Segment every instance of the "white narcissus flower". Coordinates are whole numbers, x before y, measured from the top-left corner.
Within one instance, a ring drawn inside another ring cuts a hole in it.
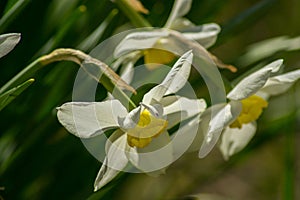
[[[205,138],[199,152],[199,157],[201,158],[206,156],[212,149],[217,142],[221,133],[222,133],[220,148],[221,152],[226,160],[234,154],[242,150],[247,145],[254,135],[256,131],[256,120],[258,119],[262,112],[268,105],[267,101],[270,96],[280,94],[288,90],[292,85],[296,81],[300,78],[300,70],[296,70],[291,72],[276,76],[270,77],[279,70],[282,64],[283,60],[277,60],[257,71],[251,74],[239,82],[229,93],[227,97],[230,101],[226,104],[215,105],[206,110],[201,116],[200,129],[203,133]]]
[[[128,34],[117,47],[113,57],[118,58],[114,65],[117,69],[121,64],[125,68],[132,68],[134,63],[142,56],[144,56],[144,61],[147,67],[151,69],[154,68],[160,64],[167,64],[174,60],[176,55],[175,54],[181,55],[188,50],[191,49],[196,53],[191,45],[177,38],[180,37],[185,39],[198,45],[202,48],[208,48],[214,44],[221,29],[218,24],[212,23],[206,24],[199,26],[195,25],[183,16],[187,14],[191,8],[192,0],[175,0],[171,13],[164,27],[160,29],[146,29]],[[127,61],[129,57],[133,62],[123,62],[123,60]],[[132,52],[136,52],[133,57],[130,53]]]
[[[121,171],[130,163],[138,169],[143,172],[149,173],[162,171],[176,159],[178,158],[178,151],[182,150],[181,139],[190,137],[191,131],[197,132],[199,115],[205,110],[206,104],[204,100],[200,99],[190,99],[180,96],[169,95],[175,93],[185,85],[189,76],[193,58],[193,54],[190,50],[182,56],[174,65],[161,84],[157,85],[145,94],[139,106],[128,113],[127,109],[117,100],[109,100],[102,102],[72,102],[64,104],[58,108],[57,116],[60,123],[71,133],[81,138],[90,138],[102,134],[107,130],[111,129],[115,129],[107,141],[105,147],[106,157],[96,178],[94,186],[96,191],[113,179]],[[181,121],[190,119],[190,122],[180,127],[173,135],[169,136],[168,129],[173,127]],[[186,132],[186,137],[181,136]],[[179,147],[175,147],[178,143]]]

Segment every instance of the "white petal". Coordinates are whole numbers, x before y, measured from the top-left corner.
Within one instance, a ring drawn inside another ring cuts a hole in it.
[[[163,107],[162,106],[159,102],[154,102],[156,103],[152,105],[148,105],[141,103],[141,105],[143,105],[151,114],[151,115],[155,116],[157,118],[162,118],[163,111]]]
[[[21,38],[21,34],[19,33],[9,33],[7,34],[1,34],[0,37],[0,58],[4,56],[10,52],[17,44],[20,40]]]
[[[181,17],[185,15],[189,12],[190,8],[191,8],[192,0],[176,0],[174,4],[171,12],[167,21],[165,25],[166,28],[170,28],[172,25],[172,24],[176,19]]]
[[[121,72],[120,70],[120,75],[121,79],[125,81],[127,84],[131,84],[132,81],[134,76],[134,65],[136,61],[132,61],[125,63],[122,67]]]
[[[118,124],[119,124],[121,128],[125,129],[134,128],[137,124],[140,118],[141,108],[141,106],[137,106],[139,107],[135,108],[126,115],[126,117],[118,117]]]
[[[206,102],[202,99],[189,99],[185,97],[177,96],[168,96],[163,98],[162,103],[168,103],[168,105],[164,106],[164,110],[163,112],[165,117],[166,115],[168,123],[168,128],[171,128],[182,121],[187,119],[197,114],[201,114],[206,108]]]
[[[109,182],[118,175],[119,172],[125,168],[128,162],[127,155],[126,157],[125,151],[125,147],[127,143],[126,134],[120,135],[122,136],[119,135],[119,131],[116,131],[109,139],[107,142],[110,143],[106,145],[107,152],[107,156],[104,161],[99,171],[94,184],[94,191],[98,190]],[[120,137],[114,138],[115,137],[116,137],[117,134]]]
[[[186,30],[184,29],[195,27],[196,25],[186,18],[182,17],[183,18],[178,18],[174,20],[169,28],[173,30],[179,31]]]
[[[153,88],[148,92],[144,95],[142,102],[143,104],[147,104],[149,105],[154,101],[159,102],[166,92],[168,90],[165,87],[160,84],[158,85]]]
[[[128,84],[130,85],[133,79],[134,75],[134,66],[136,62],[141,56],[140,52],[132,52],[132,53],[122,56],[116,60],[113,64],[110,65],[113,70],[116,71],[120,68],[120,78]],[[107,93],[107,99],[111,99],[109,100],[115,99],[113,95],[111,93]]]
[[[221,153],[222,153],[225,160],[228,160],[230,156],[234,155],[240,151],[248,144],[255,134],[256,130],[256,122],[251,122],[253,123],[243,124],[243,125],[241,129],[237,128],[233,128],[227,127],[225,131],[223,132],[220,147]]]
[[[199,157],[202,158],[204,157],[210,152],[217,142],[222,131],[236,119],[239,115],[242,109],[242,104],[238,101],[232,101],[227,104],[226,105],[222,104],[215,105],[206,110],[201,117],[200,128],[204,135],[204,140],[199,152]]]
[[[281,94],[287,91],[300,77],[300,70],[297,70],[293,71],[280,75],[269,78],[268,80],[262,89],[259,90],[259,92],[262,92],[267,94],[268,95],[276,95]]]
[[[161,29],[157,30],[153,30],[137,32],[131,33],[126,36],[120,43],[116,48],[114,52],[114,57],[118,58],[119,57],[134,51],[148,49],[153,47],[157,41],[163,37],[167,37],[169,34],[167,30],[164,30]]]
[[[212,99],[213,102],[224,102],[226,96],[223,82],[217,67],[213,60],[212,60],[210,55],[205,48],[195,41],[189,40],[180,33],[175,31],[170,31],[169,42],[164,46],[166,50],[178,52],[180,54],[188,50],[192,49],[194,55],[193,62],[193,66],[197,71],[203,78],[205,82],[208,87],[210,93],[213,98]]]
[[[162,83],[155,87],[150,90],[149,92],[145,94],[142,102],[145,104],[151,104],[152,100],[159,102],[163,96],[171,93],[175,93],[185,85],[189,76],[192,62],[193,58],[193,54],[192,51],[188,51],[179,58],[165,78]]]
[[[161,84],[167,88],[167,90],[165,94],[166,95],[170,94],[175,93],[183,87],[187,81],[189,77],[192,63],[193,61],[193,55],[192,51],[188,51],[179,58],[170,71],[167,76]]]
[[[128,84],[130,84],[132,82],[134,74],[134,65],[141,56],[142,56],[140,52],[133,52],[131,53],[121,57],[118,60],[113,63],[112,68],[113,68],[115,72],[119,67],[122,64],[120,71],[120,77]]]
[[[110,67],[115,71],[117,71],[120,67],[122,65],[126,65],[131,62],[135,63],[142,55],[140,52],[134,52],[121,56],[115,60],[111,65],[110,63]]]
[[[172,143],[170,142],[170,138],[167,132],[160,134],[157,138],[153,138],[153,139],[149,145],[143,148],[128,148],[127,153],[128,160],[137,168],[143,172],[147,173],[152,172],[156,172],[159,170],[163,170],[173,162],[173,152]]]
[[[200,26],[196,26],[189,28],[185,30],[181,30],[184,36],[191,40],[195,40],[199,43],[204,47],[207,48],[211,46],[215,43],[218,34],[221,30],[220,26],[214,23],[209,23],[211,24],[204,24]]]
[[[244,99],[256,93],[257,91],[263,87],[268,79],[272,74],[273,73],[278,71],[283,62],[284,61],[280,59],[273,62],[259,70],[251,74],[238,83],[231,91],[226,97],[232,100],[239,100]]]
[[[108,100],[110,101],[98,102],[72,102],[63,104],[61,107],[57,108],[57,116],[60,123],[71,133],[78,137],[85,138],[89,138],[101,134],[106,130],[114,128],[119,127],[118,122],[118,117],[125,117],[127,114],[127,112],[123,105],[117,100]]]
[[[172,133],[172,140],[174,160],[178,159],[179,157],[192,148],[192,145],[196,139],[200,139],[198,137],[199,135],[202,139],[201,141],[203,141],[203,136],[200,136],[203,134],[196,134],[198,133],[200,117],[201,116],[197,115],[187,122],[182,123],[179,128],[173,135]],[[198,145],[196,150],[199,150],[200,145]]]

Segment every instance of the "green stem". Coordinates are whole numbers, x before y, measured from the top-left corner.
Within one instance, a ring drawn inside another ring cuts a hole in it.
[[[134,26],[139,27],[152,27],[150,23],[134,9],[133,8],[129,3],[128,5],[128,1],[124,0],[116,0],[114,1],[122,11],[130,20],[133,24]]]
[[[33,74],[37,71],[43,67],[43,66],[40,62],[40,58],[38,58],[30,64],[24,69],[11,79],[3,86],[0,89],[0,94],[2,94],[8,90],[13,88],[17,86],[26,80],[27,80],[32,77],[32,73]]]
[[[82,65],[84,62],[91,63],[97,66],[100,70],[102,74],[100,79],[92,74],[90,74],[96,81],[100,81],[107,90],[114,95],[114,97],[120,100],[125,106],[129,103],[131,108],[137,107],[130,99],[121,89],[125,89],[133,93],[137,93],[134,89],[124,81],[111,69],[104,63],[86,54],[81,51],[72,49],[57,49],[47,55],[40,57],[33,62],[3,86],[0,90],[0,94],[1,94],[23,82],[32,76],[36,71],[49,64],[53,62],[60,61],[71,61],[76,63],[80,65],[84,69],[88,72],[86,68]]]
[[[31,0],[18,0],[5,14],[0,20],[0,32],[4,31],[5,29],[9,24],[25,7],[30,1]]]

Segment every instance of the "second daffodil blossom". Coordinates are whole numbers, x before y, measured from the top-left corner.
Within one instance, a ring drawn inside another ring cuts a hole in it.
[[[121,171],[126,167],[129,163],[142,172],[149,173],[160,173],[176,159],[176,146],[173,144],[179,144],[178,138],[174,143],[174,139],[179,134],[190,134],[191,130],[197,130],[198,123],[187,123],[188,126],[181,127],[170,136],[168,130],[184,120],[188,120],[199,119],[199,115],[205,110],[206,104],[204,100],[200,99],[189,99],[185,97],[171,94],[174,94],[185,85],[189,76],[193,57],[192,51],[190,51],[181,56],[171,69],[161,84],[157,85],[145,94],[140,105],[129,112],[118,100],[109,100],[102,102],[72,102],[64,104],[58,108],[57,116],[61,124],[71,133],[81,138],[90,138],[102,134],[111,128],[115,130],[109,137],[105,145],[106,156],[94,184],[95,191],[102,187],[110,181]]]
[[[142,55],[147,68],[151,69],[155,68],[161,64],[168,64],[175,59],[177,55],[181,55],[189,49],[193,49],[195,55],[197,54],[194,49],[193,45],[200,46],[203,48],[209,48],[214,44],[221,29],[216,23],[210,23],[197,26],[187,19],[183,17],[188,13],[192,5],[192,0],[175,0],[172,10],[163,28],[149,28],[139,29],[136,31],[129,33],[119,44],[114,53],[114,57],[119,59],[111,66],[116,69],[121,65],[125,68],[132,68],[134,64]]]
[[[256,120],[258,119],[262,112],[268,105],[267,101],[270,96],[280,94],[289,89],[293,84],[296,81],[300,78],[300,70],[296,70],[282,75],[271,76],[279,70],[282,64],[283,60],[277,60],[253,73],[242,80],[230,91],[227,97],[230,101],[226,104],[221,104],[215,105],[206,110],[201,116],[200,129],[203,133],[205,138],[202,145],[199,153],[199,157],[203,157],[206,156],[217,142],[220,135],[222,132],[220,147],[221,152],[226,160],[234,154],[242,150],[247,145],[254,135],[256,131]]]

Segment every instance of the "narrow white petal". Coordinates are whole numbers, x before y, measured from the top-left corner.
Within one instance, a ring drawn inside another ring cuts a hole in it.
[[[259,70],[251,74],[238,83],[231,91],[226,97],[232,100],[239,100],[244,99],[254,94],[260,89],[264,86],[268,79],[272,74],[273,73],[278,71],[283,62],[284,61],[280,59],[275,61],[271,63]]]
[[[163,96],[171,93],[175,93],[185,85],[189,76],[193,59],[193,55],[192,51],[188,51],[179,58],[165,78],[162,83],[157,86],[153,88],[147,93],[145,94],[142,102],[145,104],[151,104],[152,100],[159,102]]]
[[[158,102],[156,102],[152,105],[148,105],[141,103],[141,105],[145,107],[151,114],[152,115],[156,117],[157,118],[161,118],[163,113],[163,109],[162,105]]]
[[[209,124],[212,119],[212,111],[215,113],[217,113],[221,111],[227,105],[224,103],[220,103],[222,104],[217,104],[212,106],[207,109],[200,115],[199,124],[197,128],[197,134],[194,140],[189,149],[189,151],[199,151],[199,150],[204,144],[204,137],[205,139],[208,132],[209,126]]]
[[[170,28],[172,25],[172,24],[176,19],[181,17],[185,15],[189,12],[190,8],[191,8],[192,0],[176,0],[174,3],[172,10],[167,21],[165,25],[166,28]]]
[[[125,82],[130,85],[133,79],[134,75],[134,66],[139,57],[141,57],[141,55],[139,55],[139,52],[133,52],[133,53],[123,56],[118,59],[111,65],[110,65],[113,70],[116,71],[119,69],[120,69],[120,78]],[[107,93],[108,96],[107,99],[115,99],[111,93]],[[131,56],[134,54],[136,57]]]
[[[163,85],[160,84],[158,85],[153,88],[148,92],[144,95],[142,102],[144,104],[148,104],[149,106],[152,102],[156,101],[154,102],[159,102],[166,92],[167,90],[168,89],[163,86]]]
[[[147,173],[152,172],[156,172],[160,170],[164,171],[165,168],[170,165],[173,161],[173,150],[169,135],[167,132],[160,134],[157,138],[153,138],[153,139],[149,145],[143,148],[128,148],[127,151],[127,156],[129,161],[137,168],[143,172]]]
[[[208,24],[204,24],[200,26],[195,26],[181,31],[185,37],[186,37],[191,40],[195,40],[199,43],[204,47],[207,48],[211,46],[215,43],[218,34],[221,30],[220,26],[214,23],[210,23]]]
[[[119,135],[119,133],[115,132],[110,138],[107,142],[110,144],[107,145],[107,156],[104,161],[99,171],[95,181],[94,184],[94,191],[98,190],[109,182],[118,175],[119,172],[125,168],[128,162],[127,155],[126,157],[125,151],[125,147],[127,143],[126,137],[126,133],[120,136]],[[119,137],[115,138],[114,138],[117,134]]]
[[[141,108],[141,106],[138,106],[138,107],[134,109],[124,117],[118,117],[118,124],[119,124],[121,128],[126,129],[132,128],[136,126],[140,118]]]
[[[6,55],[7,54],[17,45],[21,38],[21,34],[19,33],[10,33],[6,34],[1,34],[0,37],[0,58]]]
[[[57,108],[57,116],[60,123],[71,133],[78,137],[85,138],[89,138],[101,134],[106,130],[114,128],[119,127],[118,122],[118,117],[124,117],[128,114],[125,108],[118,100],[109,100],[102,102],[72,102],[63,104],[61,107]]]
[[[199,138],[202,138],[201,143],[203,141],[203,136],[199,131],[199,135],[198,132],[200,119],[200,115],[196,115],[196,116],[192,118],[188,121],[180,125],[179,129],[173,134],[172,135],[172,140],[174,160],[178,159],[181,156],[186,152],[192,150],[190,149],[194,147],[195,140],[199,140]],[[197,145],[197,150],[199,150],[200,146],[200,142],[198,146]]]
[[[120,72],[120,76],[122,80],[124,80],[127,84],[131,84],[132,81],[134,76],[134,67],[135,61],[131,61],[133,62],[128,62],[125,64],[123,66]]]
[[[162,103],[168,103],[168,105],[164,106],[164,114],[167,118],[168,124],[168,128],[171,128],[182,121],[187,119],[197,114],[201,114],[206,108],[206,102],[202,99],[189,99],[185,97],[177,96],[168,96],[163,98]]]
[[[167,76],[161,84],[167,88],[167,90],[165,94],[166,95],[170,94],[175,93],[183,87],[186,83],[189,77],[192,63],[193,61],[193,55],[192,51],[188,51],[179,58],[170,71]]]
[[[169,34],[167,30],[164,30],[160,29],[158,30],[153,30],[136,32],[128,34],[120,43],[116,48],[114,52],[114,57],[118,58],[119,57],[134,51],[148,49],[153,47],[157,41],[163,37],[167,37]]]
[[[111,68],[115,71],[117,71],[121,66],[123,67],[125,64],[125,68],[128,63],[134,63],[143,55],[139,52],[133,52],[122,56],[118,58],[111,64],[110,65]],[[122,68],[121,69],[122,72]]]
[[[114,63],[112,67],[114,67],[113,69],[116,71],[119,67],[122,64],[120,72],[120,77],[128,84],[130,84],[132,82],[134,75],[134,65],[141,56],[142,56],[140,52],[133,52],[129,54],[128,54],[125,56],[123,56],[120,58],[115,62]]]
[[[167,27],[173,30],[180,31],[182,31],[188,28],[191,28],[197,26],[188,19],[183,17],[179,18],[178,18],[173,21],[170,27]]]
[[[210,55],[205,48],[195,41],[189,40],[180,33],[175,31],[170,31],[169,41],[165,48],[170,51],[174,51],[179,53],[180,55],[188,50],[192,50],[194,55],[193,62],[193,66],[197,71],[203,78],[207,85],[210,93],[213,98],[212,102],[224,102],[226,96],[223,82],[217,67],[212,59]]]
[[[213,106],[206,111],[202,118],[202,116],[201,115],[200,130],[203,132],[204,136],[204,140],[199,152],[199,157],[202,158],[204,157],[210,152],[217,142],[223,130],[235,120],[239,115],[242,109],[242,104],[238,101],[232,101],[225,105],[221,104]]]
[[[227,127],[223,133],[222,136],[220,147],[221,153],[222,153],[225,160],[228,160],[230,156],[234,155],[240,151],[248,144],[255,134],[256,130],[256,122],[251,122],[253,123],[243,124],[243,125],[241,129],[237,128],[233,128]]]
[[[300,77],[300,70],[296,70],[280,75],[269,78],[264,87],[259,90],[259,92],[261,92],[265,93],[269,95],[276,95],[281,94],[287,91]]]

